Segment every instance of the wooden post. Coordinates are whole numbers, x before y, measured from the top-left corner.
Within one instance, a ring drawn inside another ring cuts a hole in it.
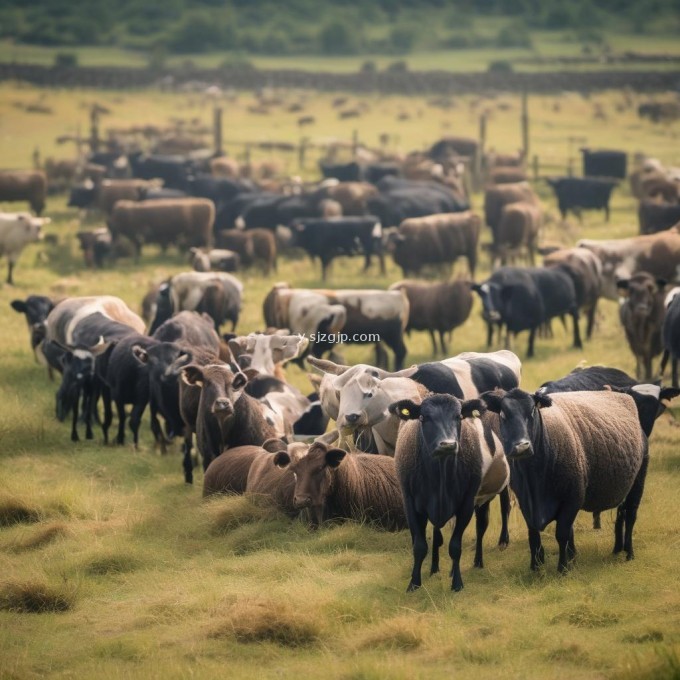
[[[221,107],[215,107],[213,113],[213,128],[214,150],[215,157],[223,155],[222,117],[222,113],[223,111]]]
[[[529,144],[529,125],[528,102],[528,95],[526,90],[522,92],[521,107],[522,146],[523,156],[526,161],[528,157],[530,145]]]
[[[539,159],[538,155],[534,154],[533,159],[533,178],[535,181],[539,179]]]
[[[304,170],[306,150],[308,139],[308,137],[301,137],[298,149],[298,166],[301,171]]]
[[[482,186],[482,160],[484,156],[484,152],[486,143],[486,113],[483,112],[480,116],[479,121],[479,142],[476,155],[473,160],[473,186],[475,191],[481,190]]]
[[[90,139],[90,148],[92,152],[98,152],[100,143],[99,134],[99,109],[96,104],[91,108],[90,115],[90,122],[91,126]]]

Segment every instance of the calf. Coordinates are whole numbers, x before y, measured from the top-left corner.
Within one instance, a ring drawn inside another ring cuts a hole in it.
[[[390,405],[390,411],[404,421],[399,431],[394,460],[403,495],[407,521],[412,536],[414,564],[407,592],[421,587],[421,565],[427,553],[426,527],[428,520],[434,525],[431,575],[439,571],[439,548],[442,543],[441,528],[455,515],[456,521],[449,545],[449,554],[452,560],[452,589],[459,592],[463,587],[460,566],[463,534],[474,512],[477,518],[477,537],[474,566],[483,567],[482,539],[488,525],[488,504],[493,497],[508,486],[509,471],[500,442],[492,430],[489,418],[480,419],[485,408],[479,398],[463,402],[449,395],[438,394],[427,397],[419,404],[409,400],[401,400]]]
[[[451,334],[456,327],[460,326],[468,319],[472,306],[473,299],[470,282],[459,279],[442,283],[427,283],[409,280],[398,282],[390,286],[388,290],[404,290],[409,300],[409,317],[405,331],[410,334],[411,330],[428,331],[432,340],[433,355],[437,354],[438,349],[434,331],[438,332],[441,351],[444,355],[448,354],[448,348],[445,342],[445,333]]]
[[[5,256],[8,261],[8,268],[7,283],[13,286],[13,270],[22,251],[28,244],[42,240],[42,226],[50,222],[50,218],[36,218],[26,212],[18,213],[6,213],[0,212],[0,257]]]
[[[666,282],[645,272],[639,272],[629,279],[619,280],[618,285],[625,297],[620,304],[619,316],[631,350],[636,358],[636,376],[646,381],[652,380],[652,360],[663,351],[662,336],[662,328],[664,317],[664,290]]]
[[[324,442],[316,442],[309,447],[306,455],[293,459],[285,449],[277,452],[272,459],[275,466],[292,471],[295,482],[293,504],[297,510],[310,508],[313,523],[318,526],[327,520],[338,518],[372,522],[385,529],[398,530],[406,527],[402,497],[396,473],[394,459],[384,456],[355,453],[348,454],[340,448],[329,448]]]
[[[247,445],[260,445],[267,439],[278,436],[272,423],[267,421],[260,403],[245,393],[244,388],[248,379],[242,372],[234,373],[228,365],[223,363],[211,363],[203,366],[193,363],[182,368],[182,379],[189,387],[201,387],[195,425],[197,445],[202,456],[204,471],[211,461],[219,455],[224,448]],[[186,411],[183,404],[183,416]]]
[[[556,536],[559,546],[558,572],[565,573],[576,553],[573,525],[579,509],[597,513],[617,506],[614,554],[625,550],[630,561],[634,556],[632,535],[643,490],[648,461],[648,442],[640,427],[635,402],[629,395],[605,391],[560,393],[550,396],[538,393],[531,394],[515,389],[508,392],[498,391],[481,396],[491,411],[500,414],[500,431],[504,449],[511,466],[511,484],[528,527],[532,571],[545,561],[540,533],[551,521],[556,521]]]

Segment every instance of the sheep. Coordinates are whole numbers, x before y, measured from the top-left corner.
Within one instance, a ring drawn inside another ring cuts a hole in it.
[[[491,428],[491,417],[481,417],[486,409],[479,399],[462,401],[450,395],[436,394],[427,397],[419,404],[404,398],[389,405],[389,411],[404,421],[399,429],[394,460],[403,495],[406,515],[413,543],[413,568],[407,593],[421,587],[421,567],[427,552],[426,528],[428,520],[434,525],[431,575],[439,571],[439,548],[443,542],[440,528],[455,515],[456,521],[449,545],[449,554],[453,562],[451,590],[460,591],[463,587],[460,566],[463,534],[474,512],[476,516],[477,536],[474,566],[483,568],[482,540],[488,524],[488,509],[490,500],[508,486],[509,469],[498,438]]]
[[[441,350],[444,355],[448,355],[448,348],[444,338],[446,332],[451,333],[455,328],[463,324],[469,316],[473,300],[470,283],[463,280],[457,280],[440,283],[427,283],[409,280],[404,280],[390,286],[388,290],[404,290],[409,300],[409,317],[406,329],[407,334],[413,329],[429,331],[433,349],[433,356],[437,354],[437,343],[435,337],[435,330],[439,333]]]
[[[628,561],[634,558],[632,535],[643,490],[648,462],[648,441],[641,428],[635,401],[630,395],[610,391],[556,393],[551,396],[538,392],[531,394],[516,388],[508,392],[497,390],[480,396],[489,410],[500,415],[500,434],[511,469],[511,485],[529,530],[530,568],[535,571],[545,560],[540,534],[551,521],[556,521],[556,536],[559,546],[558,572],[564,574],[576,553],[573,526],[578,511],[599,512],[618,506],[615,528],[614,555],[625,549]]]
[[[406,524],[401,493],[396,474],[394,459],[386,456],[356,453],[348,453],[338,448],[331,448],[322,441],[317,441],[310,446],[305,455],[293,459],[287,450],[279,450],[273,457],[273,464],[283,470],[291,470],[295,483],[294,487],[293,506],[297,509],[310,508],[313,527],[327,520],[338,518],[361,521],[367,520],[387,529],[398,530],[405,528]]]

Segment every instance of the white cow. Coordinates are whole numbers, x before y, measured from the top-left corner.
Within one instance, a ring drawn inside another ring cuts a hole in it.
[[[8,260],[8,269],[7,284],[13,284],[13,270],[19,256],[26,245],[43,239],[42,226],[50,222],[50,218],[37,218],[27,212],[7,213],[1,212],[0,217],[0,256],[6,256]]]

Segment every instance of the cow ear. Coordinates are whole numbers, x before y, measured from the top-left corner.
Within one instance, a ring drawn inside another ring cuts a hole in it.
[[[318,391],[321,385],[322,377],[316,374],[308,373],[307,372],[307,376],[310,382],[316,391]]]
[[[247,380],[252,380],[260,375],[259,371],[250,367],[247,368],[243,369],[242,369],[241,373],[246,376]]]
[[[536,408],[540,409],[549,407],[553,405],[553,399],[548,395],[537,391],[532,395]]]
[[[17,312],[20,313],[26,313],[27,309],[27,305],[26,305],[25,301],[19,300],[15,300],[10,303],[12,308]]]
[[[338,448],[331,448],[326,452],[325,457],[325,461],[328,466],[335,469],[341,464],[347,453],[343,450]]]
[[[194,364],[190,364],[182,369],[182,380],[188,385],[202,387],[204,376],[202,368]]]
[[[669,388],[662,388],[659,396],[659,400],[670,400],[680,395],[680,389],[671,387]]]
[[[483,402],[485,403],[488,410],[495,413],[500,414],[502,401],[506,394],[504,390],[495,389],[496,390],[483,393],[480,397]]]
[[[133,345],[131,349],[133,356],[141,363],[146,365],[149,361],[149,357],[148,353],[144,348],[139,345]]]
[[[245,349],[241,343],[238,337],[232,338],[227,341],[228,346],[231,351],[234,358],[238,359],[240,355],[244,353]]]
[[[421,406],[411,400],[405,399],[395,402],[389,406],[389,412],[403,420],[419,419],[421,411]]]
[[[480,399],[472,399],[463,401],[461,411],[462,418],[477,418],[487,411],[487,405]]]
[[[248,380],[248,376],[242,372],[237,373],[232,381],[232,389],[241,389],[247,384]]]
[[[286,450],[281,450],[276,452],[273,458],[273,464],[279,468],[284,469],[291,463],[291,459]]]
[[[287,448],[287,444],[280,439],[276,438],[271,438],[264,441],[261,446],[262,448],[271,453],[276,453],[281,451],[285,451]]]

